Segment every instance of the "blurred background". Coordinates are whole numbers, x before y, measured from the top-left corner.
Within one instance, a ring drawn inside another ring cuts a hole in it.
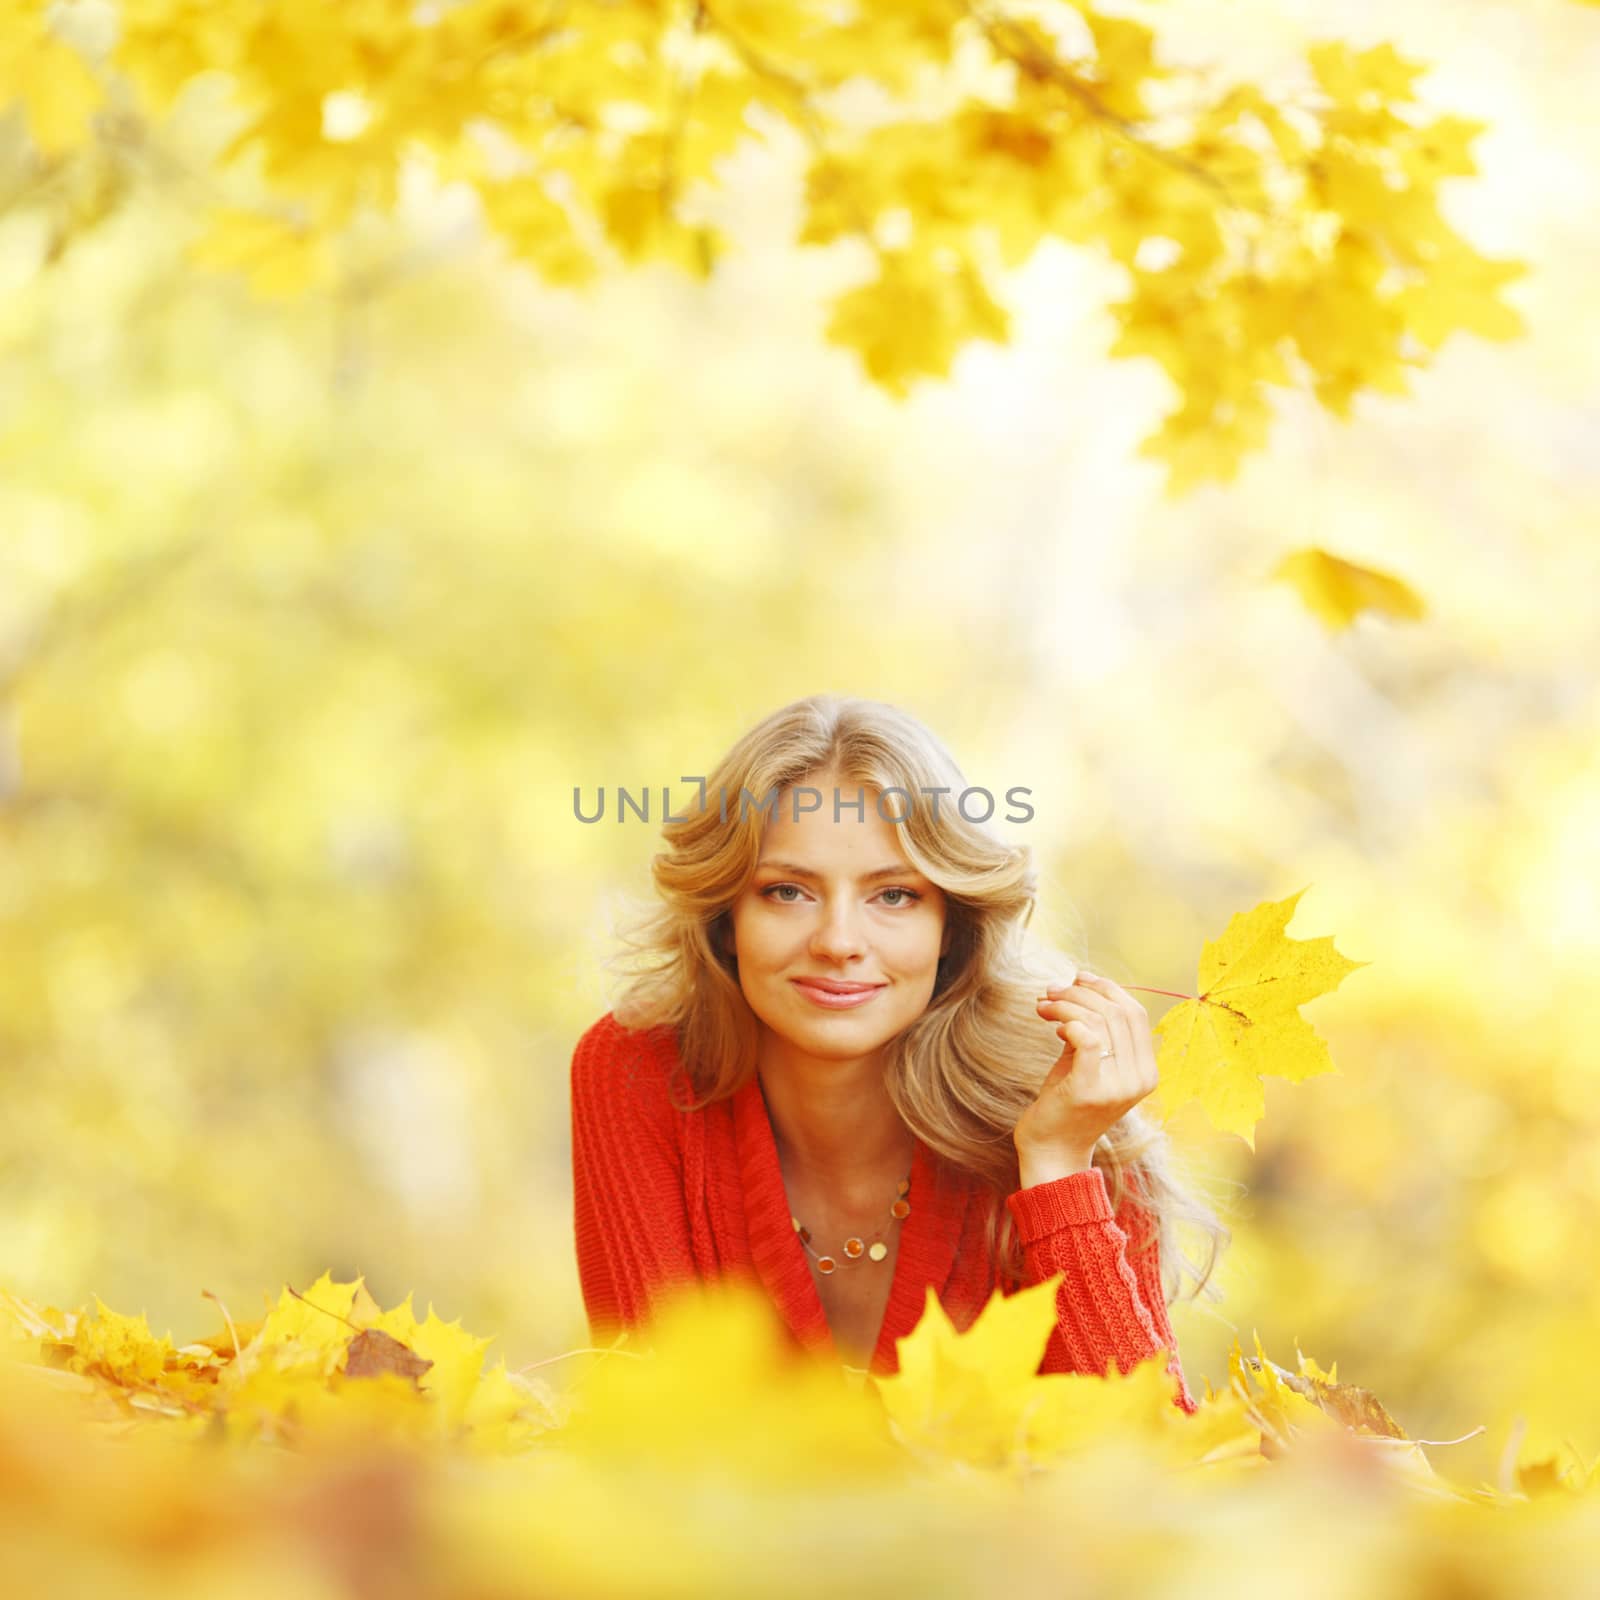
[[[578,824],[571,791],[682,784],[768,710],[820,689],[893,700],[930,722],[978,786],[1033,790],[1034,820],[998,830],[1036,850],[1044,888],[1035,927],[1116,980],[1193,993],[1200,949],[1236,913],[1310,885],[1289,931],[1371,964],[1307,1010],[1338,1070],[1296,1087],[1271,1078],[1254,1150],[1180,1113],[1172,1136],[1235,1230],[1219,1304],[1174,1308],[1190,1386],[1222,1385],[1234,1335],[1292,1367],[1295,1346],[1375,1393],[1414,1438],[1470,1438],[1434,1459],[1457,1482],[1487,1477],[1518,1418],[1528,1447],[1599,1449],[1600,1058],[1587,1034],[1600,942],[1599,394],[1591,274],[1600,243],[1594,13],[1574,4],[1250,4],[1156,9],[1167,46],[1265,79],[1322,33],[1397,47],[1434,65],[1417,90],[1426,106],[1486,119],[1477,178],[1443,188],[1445,214],[1482,251],[1530,261],[1506,295],[1530,329],[1518,343],[1451,339],[1405,398],[1363,394],[1349,423],[1281,391],[1271,441],[1231,483],[1170,500],[1137,448],[1171,398],[1154,363],[1107,359],[1120,268],[1049,244],[1006,284],[1014,337],[962,351],[951,378],[895,401],[821,336],[830,298],[856,269],[847,252],[795,248],[804,148],[793,136],[739,152],[710,211],[738,242],[707,283],[653,265],[561,290],[508,259],[459,192],[413,183],[370,240],[371,267],[329,292],[276,302],[186,264],[181,245],[208,196],[200,159],[218,112],[202,89],[174,121],[174,161],[141,165],[112,210],[63,251],[25,194],[0,210],[0,1285],[63,1307],[101,1298],[184,1341],[216,1325],[209,1289],[239,1317],[327,1269],[490,1334],[512,1367],[587,1342],[571,1239],[567,1074],[576,1036],[607,1008],[612,919],[647,887],[655,827]],[[1271,570],[1310,544],[1396,574],[1427,601],[1417,622],[1367,615],[1331,634]]]

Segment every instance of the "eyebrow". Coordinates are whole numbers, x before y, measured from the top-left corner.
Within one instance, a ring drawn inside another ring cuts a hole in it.
[[[870,882],[889,877],[922,877],[916,869],[906,864],[894,864],[876,869],[861,875],[860,881]],[[816,880],[820,875],[800,864],[777,860],[765,860],[757,862],[757,868],[786,872],[795,876]]]

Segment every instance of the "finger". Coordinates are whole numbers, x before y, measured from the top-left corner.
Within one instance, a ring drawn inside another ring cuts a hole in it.
[[[1106,990],[1107,994],[1114,992],[1122,995],[1122,988],[1107,978],[1102,978],[1100,973],[1078,973],[1077,980],[1081,984],[1088,984],[1095,989]]]
[[[1040,1002],[1041,1015],[1085,1019],[1102,1031],[1102,1045],[1107,1053],[1104,1059],[1109,1067],[1125,1072],[1138,1070],[1141,1058],[1128,1013],[1106,997],[1091,991],[1074,989],[1072,1000],[1053,1000]]]
[[[1087,988],[1074,987],[1061,991],[1051,991],[1050,998],[1040,1005],[1069,1003],[1083,1008],[1092,1013],[1110,1018],[1117,1010],[1116,1004],[1104,995]]]
[[[1110,1020],[1104,1011],[1087,1005],[1065,1000],[1038,1001],[1038,1009],[1042,1018],[1062,1023],[1076,1021],[1088,1025],[1101,1045],[1109,1049],[1117,1048],[1114,1030]],[[1066,1038],[1058,1025],[1056,1032]]]
[[[1106,1065],[1116,1070],[1125,1077],[1133,1077],[1140,1069],[1140,1058],[1139,1051],[1128,1014],[1122,1007],[1112,1005],[1106,1015],[1114,1057],[1107,1060]]]
[[[1105,1015],[1104,1008],[1091,1004],[1087,997],[1038,1000],[1036,1005],[1041,1014],[1054,1016],[1081,1015],[1087,1019]]]
[[[1040,1008],[1052,1014],[1045,1020],[1057,1020],[1055,1032],[1065,1042],[1097,1065],[1106,1053],[1115,1048],[1114,1038],[1103,1015],[1065,1002],[1047,1002]]]
[[[1056,1033],[1074,1050],[1075,1054],[1083,1056],[1091,1065],[1098,1064],[1103,1058],[1103,1054],[1109,1047],[1103,1024],[1074,1018],[1057,1026]]]
[[[1079,972],[1076,982],[1087,991],[1102,997],[1112,1004],[1126,1008],[1139,1003],[1125,990],[1113,981],[1098,974]]]
[[[1099,975],[1079,971],[1077,982],[1085,988],[1086,998],[1097,997],[1104,1001],[1119,1062],[1131,1071],[1147,1072],[1154,1064],[1153,1044],[1148,1042],[1148,1016],[1143,1005],[1112,981]]]
[[[1080,973],[1078,977],[1095,991],[1115,997],[1116,1003],[1111,1013],[1118,1021],[1113,1030],[1119,1040],[1117,1046],[1118,1062],[1129,1075],[1130,1084],[1143,1095],[1151,1092],[1159,1079],[1154,1043],[1147,1010],[1143,1004],[1113,982],[1097,975]]]
[[[1046,987],[1044,993],[1046,997],[1060,997],[1070,993],[1079,986],[1092,987],[1089,981],[1095,976],[1088,973],[1080,972],[1071,984]]]

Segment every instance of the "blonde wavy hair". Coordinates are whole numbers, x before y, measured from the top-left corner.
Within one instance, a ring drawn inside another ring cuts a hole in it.
[[[1015,1285],[1025,1281],[1021,1244],[1004,1198],[1021,1186],[1013,1130],[1062,1050],[1061,1040],[1037,1015],[1036,1000],[1046,987],[1070,984],[1080,964],[1026,933],[1036,901],[1037,877],[1030,848],[1011,844],[962,816],[953,799],[969,787],[948,750],[927,727],[896,705],[821,693],[781,707],[743,734],[707,777],[700,806],[661,827],[668,848],[651,859],[658,901],[618,932],[625,951],[604,965],[625,970],[611,1012],[625,1028],[672,1027],[698,1105],[734,1095],[756,1071],[760,1024],[743,996],[734,962],[731,911],[754,874],[766,818],[760,801],[831,773],[841,785],[916,795],[943,786],[951,793],[936,822],[928,804],[901,807],[897,835],[907,858],[944,893],[949,940],[926,1011],[885,1046],[887,1092],[905,1124],[937,1157],[975,1178],[990,1196],[985,1242],[998,1273]],[[1177,1171],[1165,1132],[1134,1106],[1100,1138],[1093,1154],[1116,1210],[1131,1187],[1151,1221],[1129,1249],[1159,1248],[1166,1299],[1177,1297],[1185,1274],[1195,1279],[1192,1294],[1220,1298],[1209,1279],[1232,1233]],[[1203,1258],[1192,1260],[1178,1246],[1181,1223],[1205,1236]]]

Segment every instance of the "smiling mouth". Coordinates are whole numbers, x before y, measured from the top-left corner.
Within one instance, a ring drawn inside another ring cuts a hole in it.
[[[872,998],[883,991],[886,985],[849,986],[841,989],[832,988],[815,980],[797,979],[791,981],[796,990],[812,1004],[824,1009],[848,1009],[869,1003]]]

